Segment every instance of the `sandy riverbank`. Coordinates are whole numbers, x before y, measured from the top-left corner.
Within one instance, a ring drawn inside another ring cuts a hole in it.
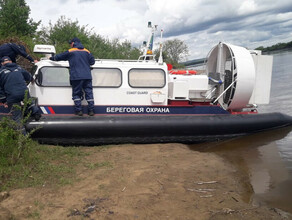
[[[189,149],[188,145],[178,144],[154,144],[150,145],[120,145],[103,148],[83,148],[82,151],[87,152],[86,161],[93,166],[85,166],[81,163],[76,167],[78,176],[77,181],[64,187],[48,186],[44,183],[44,187],[19,189],[9,192],[9,196],[0,203],[0,219],[40,219],[95,219],[203,219],[284,219],[277,210],[269,207],[256,207],[249,203],[249,199],[252,192],[248,177],[222,158],[212,153],[203,153]],[[94,166],[98,162],[105,166]]]

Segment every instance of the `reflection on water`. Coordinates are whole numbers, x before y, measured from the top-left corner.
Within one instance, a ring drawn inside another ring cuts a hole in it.
[[[254,194],[251,201],[255,204],[267,203],[272,207],[276,207],[292,213],[292,186],[291,188],[292,179],[291,174],[287,168],[289,165],[289,161],[285,161],[281,156],[277,147],[277,141],[286,138],[288,134],[292,131],[292,127],[277,130],[265,132],[222,142],[204,143],[190,146],[191,149],[206,152],[213,152],[226,159],[232,163],[245,173],[246,171],[250,178],[250,182],[253,188]]]
[[[249,178],[254,191],[252,198],[253,204],[268,204],[269,206],[278,208],[292,213],[292,131],[292,127],[266,132],[223,142],[211,143],[207,143],[190,146],[192,149],[213,152],[227,159],[242,170],[248,172]],[[291,84],[292,68],[292,51],[284,51],[284,52],[273,54],[274,57],[270,104],[263,106],[259,106],[259,112],[281,112],[292,116],[292,88]]]

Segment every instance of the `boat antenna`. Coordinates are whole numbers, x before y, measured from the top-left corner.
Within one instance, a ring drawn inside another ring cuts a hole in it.
[[[151,28],[151,33],[147,42],[145,40],[143,43],[143,49],[144,49],[142,57],[141,55],[138,60],[147,60],[154,59],[153,50],[152,52],[153,48],[154,38],[154,33],[157,29],[157,26],[159,25],[152,25],[152,24],[149,20],[148,24],[148,28]]]
[[[162,50],[163,46],[162,41],[163,33],[163,29],[161,29],[160,47],[159,49],[160,53],[158,61],[159,64],[163,64]]]
[[[152,24],[149,20],[148,24],[148,28],[151,28],[151,33],[148,40],[146,47],[146,50],[144,51],[144,55],[151,55],[153,54],[152,50],[153,50],[154,37],[154,33],[157,29],[157,26],[159,25],[152,25]]]

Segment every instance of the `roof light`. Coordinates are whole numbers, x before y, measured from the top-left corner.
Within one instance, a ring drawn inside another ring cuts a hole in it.
[[[152,53],[153,55],[152,50],[147,50],[147,55],[152,55]]]

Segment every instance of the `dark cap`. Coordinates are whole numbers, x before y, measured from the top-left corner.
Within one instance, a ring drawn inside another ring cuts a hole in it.
[[[69,44],[73,43],[74,42],[75,43],[76,42],[80,43],[81,42],[79,38],[75,37],[73,39],[69,40]]]
[[[1,63],[5,62],[6,61],[11,61],[10,57],[6,56],[5,56],[1,58]]]

